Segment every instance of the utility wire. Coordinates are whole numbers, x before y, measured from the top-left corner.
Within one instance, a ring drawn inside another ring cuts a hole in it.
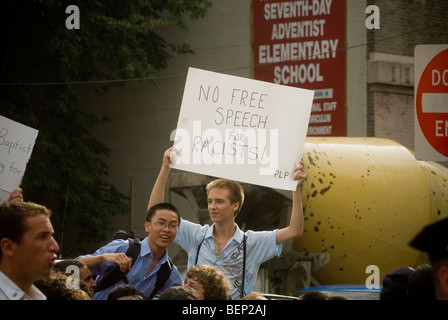
[[[136,78],[121,79],[101,80],[76,81],[56,82],[22,82],[0,83],[0,86],[41,86],[64,85],[74,85],[97,84],[119,83],[140,81],[157,80],[170,78],[185,77],[187,73],[177,73],[179,74],[174,74],[155,76]],[[346,47],[331,52],[342,52],[376,43],[393,39],[417,32],[420,32],[430,28],[434,28],[446,22],[439,22],[429,27],[425,27],[413,30],[388,37],[382,38],[374,41]],[[228,72],[252,68],[265,67],[271,64],[277,64],[275,63],[265,63],[263,64],[257,64],[235,68],[216,70],[216,72]],[[311,56],[301,60],[311,60],[315,57]],[[294,62],[299,60],[295,59],[285,61],[281,62]],[[223,48],[227,48],[230,46],[225,46]],[[217,47],[213,47],[212,49],[217,49]],[[207,50],[203,48],[199,50]]]

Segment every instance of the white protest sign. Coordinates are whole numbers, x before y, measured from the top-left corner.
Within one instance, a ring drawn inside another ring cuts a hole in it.
[[[2,116],[0,116],[0,202],[7,201],[11,192],[20,185],[25,172],[26,166],[31,155],[37,137],[38,131]]]
[[[293,180],[293,170],[301,158],[305,142],[312,104],[314,91],[275,84],[267,82],[222,74],[193,68],[189,68],[177,127],[171,138],[178,153],[173,168],[206,175],[285,190],[296,190],[297,182]]]

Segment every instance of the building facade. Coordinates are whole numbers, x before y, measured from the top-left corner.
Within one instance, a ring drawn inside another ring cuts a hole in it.
[[[164,151],[173,144],[172,133],[176,128],[187,71],[191,67],[248,78],[254,78],[254,3],[259,0],[228,0],[214,2],[205,19],[188,23],[188,30],[183,31],[167,29],[160,32],[163,37],[176,41],[189,43],[196,54],[174,57],[166,69],[157,73],[157,85],[148,81],[130,81],[125,88],[99,97],[85,91],[84,104],[89,109],[107,116],[111,122],[92,129],[92,133],[113,151],[108,161],[110,174],[109,179],[120,191],[130,197],[132,206],[128,218],[117,217],[115,222],[119,228],[144,234],[143,223],[150,193],[160,168]],[[324,1],[296,0],[304,4],[328,6],[344,1],[345,21],[338,21],[345,28],[344,43],[340,44],[345,56],[345,72],[334,76],[344,83],[343,102],[344,130],[346,137],[374,137],[391,139],[410,149],[414,149],[414,87],[413,54],[416,44],[448,43],[448,2],[444,0],[429,1],[425,0],[328,0]],[[198,221],[197,214],[186,199],[174,192],[167,192],[169,199],[181,209],[183,217],[192,221]],[[181,251],[174,246],[169,253],[173,255]],[[374,16],[375,11],[367,11],[368,7],[378,9],[378,15]],[[376,22],[380,28],[371,28]],[[330,29],[331,24],[324,27]]]

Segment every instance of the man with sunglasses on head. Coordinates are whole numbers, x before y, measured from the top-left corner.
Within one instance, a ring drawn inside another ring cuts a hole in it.
[[[126,253],[130,245],[130,240],[126,240],[116,239],[99,249],[94,253],[76,258],[83,262],[91,269],[92,273],[97,274],[96,283],[100,282],[103,277],[113,268],[118,264],[122,272],[127,272],[125,279],[117,281],[116,283],[94,294],[94,300],[107,300],[107,296],[110,290],[117,286],[127,282],[135,287],[148,298],[151,295],[156,285],[157,275],[163,264],[167,262],[168,258],[167,247],[172,243],[176,236],[180,221],[180,216],[176,207],[168,203],[160,203],[149,208],[144,225],[147,233],[147,237],[141,241],[141,247],[139,255],[134,262]],[[161,292],[172,286],[179,285],[183,285],[183,280],[176,266],[171,265],[171,272],[168,279],[158,292]]]

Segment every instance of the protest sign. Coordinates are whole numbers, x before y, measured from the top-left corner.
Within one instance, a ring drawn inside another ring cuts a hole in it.
[[[37,137],[38,131],[2,116],[0,116],[0,202],[7,201],[11,192],[20,185],[25,172],[26,166],[30,158]]]
[[[212,72],[189,67],[177,128],[171,138],[178,153],[173,168],[206,175],[225,178],[258,185],[287,190],[296,190],[297,182],[293,180],[293,169],[301,158],[305,142],[312,104],[314,91]]]

